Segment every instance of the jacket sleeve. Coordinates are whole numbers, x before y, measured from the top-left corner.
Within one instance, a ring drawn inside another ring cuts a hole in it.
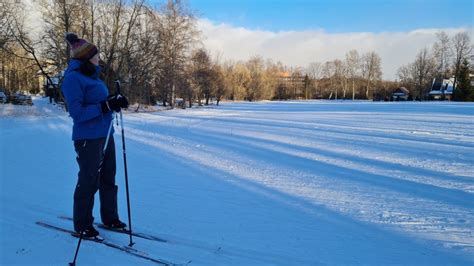
[[[84,101],[84,92],[81,86],[81,82],[74,74],[70,74],[65,77],[62,84],[62,91],[64,95],[70,115],[75,122],[83,122],[97,117],[102,115],[101,107],[100,103],[96,104],[86,104]]]

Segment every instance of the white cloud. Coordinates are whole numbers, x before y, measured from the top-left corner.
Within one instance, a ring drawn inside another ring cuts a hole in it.
[[[450,36],[464,30],[470,30],[471,39],[474,43],[473,27],[433,29],[420,29],[407,32],[385,32],[377,33],[365,32],[343,33],[328,33],[323,30],[291,31],[274,32],[259,30],[254,30],[223,24],[217,24],[205,19],[200,19],[197,26],[203,33],[205,47],[214,53],[219,53],[223,59],[246,60],[253,56],[258,55],[276,61],[280,61],[286,65],[306,67],[310,62],[323,62],[336,59],[343,59],[346,52],[352,49],[358,50],[361,54],[368,51],[374,50],[381,56],[384,78],[392,80],[396,78],[396,71],[402,65],[413,61],[419,50],[425,47],[431,48],[436,39],[435,33],[442,29]],[[25,5],[26,23],[29,32],[33,38],[37,38],[42,31],[44,26],[38,7],[37,0],[24,0]]]
[[[204,46],[213,53],[220,53],[223,59],[240,60],[247,60],[252,56],[257,55],[276,61],[280,61],[286,65],[306,67],[310,62],[323,62],[336,59],[344,59],[346,52],[352,49],[358,50],[360,54],[374,50],[381,56],[384,79],[392,80],[396,78],[396,71],[402,65],[413,61],[419,50],[426,47],[430,49],[436,40],[436,32],[443,30],[450,36],[467,29],[472,33],[472,28],[419,29],[407,32],[385,32],[377,33],[365,32],[343,33],[328,33],[323,30],[299,31],[288,31],[276,32],[257,30],[251,30],[240,27],[235,27],[225,24],[216,24],[206,19],[200,19],[198,25],[204,36]]]
[[[25,15],[25,23],[27,31],[33,39],[39,39],[40,36],[44,28],[44,23],[42,19],[42,15],[40,11],[38,5],[40,5],[33,0],[25,0],[23,1],[24,7],[23,11]]]

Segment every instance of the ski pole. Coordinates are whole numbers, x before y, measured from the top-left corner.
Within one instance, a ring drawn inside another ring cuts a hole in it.
[[[126,151],[125,140],[124,131],[123,120],[122,111],[120,108],[120,115],[121,129],[123,153],[124,165],[125,180],[126,188],[127,208],[128,212],[129,234],[130,240],[129,246],[132,247],[134,243],[133,244],[132,237],[132,228],[131,217],[130,198],[129,194],[128,175],[127,166],[126,155]],[[115,81],[116,86],[117,94],[120,94],[120,89],[121,89],[119,80]]]
[[[107,136],[101,156],[99,163],[99,165],[97,175],[97,180],[100,176],[101,170],[102,170],[103,162],[105,157],[105,153],[107,148],[110,137],[111,130],[113,126],[113,120],[112,120],[109,127]],[[78,242],[76,250],[73,261],[68,264],[71,266],[75,266],[76,261],[83,237],[83,234],[85,229],[82,229],[80,233]],[[92,209],[92,204],[94,196],[94,193],[89,200],[88,206],[88,210]],[[86,212],[89,213],[89,212],[90,211]]]

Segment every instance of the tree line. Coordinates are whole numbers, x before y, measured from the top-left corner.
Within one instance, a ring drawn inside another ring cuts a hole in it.
[[[177,104],[184,106],[208,104],[214,101],[218,104],[223,99],[252,101],[270,99],[383,99],[389,97],[392,90],[401,85],[418,90],[422,100],[432,76],[454,74],[460,84],[463,79],[460,74],[470,71],[468,60],[472,50],[468,33],[460,33],[445,43],[446,33],[440,33],[431,53],[426,49],[419,54],[414,62],[401,67],[398,72],[400,82],[382,81],[381,57],[374,51],[361,54],[358,50],[348,51],[344,58],[325,62],[315,62],[306,67],[288,67],[281,63],[255,56],[245,61],[222,61],[219,56],[212,56],[202,43],[202,35],[197,28],[197,16],[184,0],[169,0],[155,6],[141,0],[36,0],[36,7],[41,13],[43,26],[34,35],[26,26],[27,15],[22,1],[0,0],[1,27],[0,34],[0,86],[11,92],[28,90],[36,94],[39,88],[38,75],[44,76],[53,85],[55,76],[66,68],[69,57],[69,50],[64,39],[65,32],[73,32],[97,45],[101,54],[102,77],[113,94],[113,82],[117,79],[125,81],[123,89],[132,102],[147,105],[160,104],[173,107]],[[451,44],[462,38],[462,48]],[[450,53],[454,48],[456,61]]]
[[[436,35],[437,40],[431,48],[423,48],[418,52],[414,61],[399,68],[397,72],[401,84],[414,90],[420,99],[424,99],[431,85],[434,78],[445,78],[454,77],[454,85],[455,89],[453,99],[461,101],[474,101],[474,90],[471,84],[469,75],[472,71],[471,63],[473,62],[473,47],[468,32],[460,32],[451,37],[443,31],[439,31]]]
[[[40,10],[44,25],[37,36],[32,36],[31,29],[27,29],[25,22],[28,16],[24,13],[25,5],[20,1],[1,0],[2,28],[0,33],[1,57],[2,64],[0,86],[12,91],[29,89],[37,86],[17,82],[23,74],[35,79],[39,73],[54,85],[53,79],[65,69],[70,56],[64,33],[72,32],[96,45],[100,52],[102,72],[102,78],[112,92],[114,80],[119,79],[125,82],[124,93],[128,95],[131,101],[146,104],[153,104],[159,101],[166,105],[173,105],[178,93],[182,88],[181,77],[185,74],[192,52],[199,46],[200,34],[196,27],[196,17],[184,2],[178,0],[168,1],[158,6],[153,6],[142,0],[38,0],[34,2],[36,9]]]

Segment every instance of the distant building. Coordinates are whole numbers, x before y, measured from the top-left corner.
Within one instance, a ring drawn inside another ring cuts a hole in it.
[[[281,81],[290,82],[291,80],[291,76],[290,72],[286,71],[283,71],[278,73],[278,79]]]
[[[277,75],[277,80],[278,78],[279,85],[277,89],[276,96],[275,98],[280,100],[285,99],[291,98],[296,99],[304,99],[308,97],[305,90],[305,82],[307,82],[307,77],[298,73],[291,74],[290,72],[279,72]]]
[[[410,94],[409,90],[404,87],[400,87],[393,91],[391,96],[393,101],[406,101],[410,98]]]
[[[454,77],[448,79],[440,78],[434,78],[432,84],[431,91],[430,89],[429,95],[430,99],[435,100],[451,100],[454,90],[453,83],[454,85]]]

